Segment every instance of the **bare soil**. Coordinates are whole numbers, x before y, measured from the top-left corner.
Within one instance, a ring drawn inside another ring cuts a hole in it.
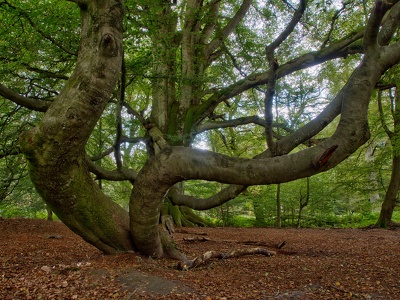
[[[285,229],[263,228],[184,228],[175,233],[175,238],[180,249],[191,258],[212,250],[226,252],[249,247],[263,247],[278,252],[274,257],[258,255],[227,259],[216,259],[189,271],[176,270],[176,261],[168,259],[155,260],[134,253],[106,256],[77,236],[61,223],[26,219],[0,219],[0,299],[213,299],[345,299],[349,298],[366,299],[400,299],[400,231],[377,229]],[[287,245],[282,249],[276,247],[283,242]]]

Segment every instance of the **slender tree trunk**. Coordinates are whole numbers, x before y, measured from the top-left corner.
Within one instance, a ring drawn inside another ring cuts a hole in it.
[[[384,128],[390,139],[392,147],[392,166],[391,179],[382,204],[379,218],[377,222],[377,227],[389,227],[391,224],[392,215],[397,202],[397,197],[400,186],[400,153],[399,149],[400,145],[398,138],[400,134],[400,94],[396,88],[395,93],[396,91],[395,97],[390,96],[392,103],[392,107],[394,107],[393,115],[394,125],[394,131],[392,132],[389,130],[384,121],[383,116],[382,104],[381,102],[382,90],[379,91],[378,98],[378,103],[381,117],[381,121]]]
[[[397,197],[400,186],[400,156],[394,156],[392,160],[392,171],[391,178],[384,200],[382,204],[380,213],[379,218],[377,222],[377,227],[388,227],[391,225],[391,221],[394,209],[397,203]]]
[[[305,197],[301,195],[300,200],[299,210],[297,224],[297,228],[300,228],[301,226],[301,219],[303,210],[308,204],[310,196],[310,186],[309,181],[310,183],[310,179],[308,176],[306,179],[306,193]],[[304,199],[305,198],[305,201],[303,203],[303,197]]]
[[[50,208],[48,204],[46,204],[47,218],[48,221],[53,221],[53,212],[51,208]]]
[[[281,184],[277,184],[276,200],[277,212],[277,219],[276,226],[279,228],[281,228],[281,200],[280,196],[281,188]]]

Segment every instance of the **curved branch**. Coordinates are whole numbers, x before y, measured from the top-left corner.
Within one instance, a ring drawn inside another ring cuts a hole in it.
[[[240,194],[246,190],[248,186],[240,185],[230,185],[219,192],[215,194],[208,198],[200,198],[193,196],[181,194],[180,192],[173,188],[169,189],[169,194],[171,202],[175,205],[183,205],[196,210],[205,210],[220,206],[230,200],[234,199]]]
[[[30,98],[26,97],[24,97],[8,88],[2,84],[0,82],[0,95],[9,100],[19,105],[34,111],[43,112],[47,111],[47,110],[52,103],[51,101],[43,101]]]
[[[135,170],[131,169],[124,169],[112,171],[106,169],[96,164],[92,161],[90,159],[86,159],[86,163],[88,167],[89,171],[97,176],[97,179],[103,179],[111,181],[123,181],[128,180],[132,182],[132,184],[135,180],[137,176],[137,172]]]
[[[330,41],[331,35],[334,29],[334,26],[339,17],[339,16],[345,9],[347,5],[351,3],[352,2],[342,2],[342,7],[336,11],[331,20],[330,28],[329,31],[325,40],[322,44],[321,48],[324,48],[328,43]]]
[[[257,116],[246,116],[248,117],[243,117],[231,120],[221,121],[217,121],[207,122],[197,127],[195,133],[193,134],[198,134],[202,132],[214,129],[225,128],[230,127],[234,127],[253,123],[264,127],[265,121],[261,119]]]
[[[361,30],[361,31],[354,33],[340,41],[325,48],[318,51],[310,52],[290,61],[280,65],[276,71],[277,78],[280,78],[299,70],[307,68],[337,58],[346,57],[350,54],[356,53],[360,53],[361,49],[358,47],[353,48],[349,47],[352,44],[363,37],[365,31]],[[197,115],[198,119],[196,123],[198,124],[213,112],[216,107],[222,102],[231,98],[249,89],[268,83],[270,76],[270,72],[269,71],[261,73],[252,74],[243,79],[236,82],[225,88],[218,91],[207,100],[197,107]]]
[[[125,136],[122,136],[120,142],[123,143],[129,143],[134,144],[142,142],[147,143],[149,140],[149,138],[141,137],[130,138]],[[101,159],[114,152],[116,147],[112,146],[110,147],[101,153],[95,156],[91,157],[90,158],[91,161],[96,161]]]
[[[382,26],[378,36],[378,42],[380,46],[388,45],[393,35],[399,27],[400,25],[400,2],[397,2],[390,10],[389,12],[384,18],[382,22]]]
[[[207,14],[206,22],[202,31],[202,35],[201,40],[203,44],[207,44],[208,41],[212,35],[214,31],[218,14],[220,6],[221,0],[212,0],[210,3],[206,4],[205,8],[209,8]]]
[[[37,26],[30,17],[25,11],[14,6],[7,2],[2,2],[6,4],[11,8],[15,10],[27,20],[32,27],[33,28],[44,38],[48,40],[57,47],[61,49],[63,51],[73,56],[77,56],[77,52],[74,52],[67,49],[61,44],[58,42],[51,36],[39,28]],[[75,2],[79,4],[81,3],[77,1],[72,1],[70,2]]]
[[[369,19],[365,30],[364,43],[364,48],[371,50],[378,46],[378,37],[380,26],[384,16],[388,10],[392,7],[394,2],[398,2],[398,0],[390,3],[386,1],[381,0],[377,0],[371,14]]]
[[[28,160],[32,182],[42,197],[62,221],[72,230],[82,236],[85,240],[106,253],[134,250],[129,227],[129,217],[125,209],[120,206],[103,193],[90,174],[84,147],[102,114],[117,83],[121,69],[122,59],[122,37],[124,8],[122,2],[117,0],[93,0],[89,6],[81,5],[81,43],[75,69],[64,88],[44,115],[39,125],[20,136],[20,147]]]
[[[368,126],[368,105],[375,86],[388,65],[380,62],[379,54],[371,53],[366,54],[345,85],[338,94],[333,102],[340,108],[341,118],[334,135],[317,145],[289,155],[276,156],[266,159],[247,159],[233,158],[213,152],[180,147],[166,147],[157,155],[153,156],[143,168],[134,185],[129,206],[130,210],[130,227],[137,229],[131,234],[136,245],[140,245],[140,251],[145,254],[159,256],[163,254],[158,231],[159,214],[164,196],[173,185],[183,180],[200,179],[238,185],[252,185],[280,183],[311,176],[334,167],[353,153],[370,138]]]
[[[210,57],[212,53],[216,50],[233,31],[246,15],[247,12],[250,7],[252,0],[243,0],[243,1],[239,9],[235,15],[222,30],[218,33],[217,33],[215,38],[208,45],[206,51],[207,54],[206,57]]]
[[[306,7],[306,0],[301,0],[298,8],[293,15],[292,19],[291,20],[286,27],[274,41],[266,47],[266,51],[267,53],[272,51],[279,47],[281,43],[285,41],[290,34],[291,34],[303,15],[304,12]]]

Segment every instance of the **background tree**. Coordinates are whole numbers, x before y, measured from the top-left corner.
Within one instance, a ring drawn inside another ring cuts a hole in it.
[[[391,178],[385,194],[377,224],[380,227],[389,227],[392,223],[392,217],[394,209],[398,202],[398,193],[400,186],[400,155],[399,150],[400,120],[400,96],[397,90],[397,86],[395,85],[384,88],[382,88],[378,91],[378,103],[382,126],[389,139],[392,150],[392,155]],[[393,119],[393,130],[389,129],[386,123],[383,110],[382,98],[383,90],[388,89],[390,107],[391,115]],[[394,95],[392,90],[394,87]]]
[[[399,26],[400,3],[377,1],[372,9],[355,1],[339,6],[303,1],[293,4],[286,1],[268,3],[246,0],[239,4],[235,1],[183,1],[178,3],[163,1],[76,0],[52,5],[52,11],[45,14],[48,4],[34,1],[27,3],[1,1],[2,19],[7,26],[2,26],[5,39],[1,44],[7,78],[0,87],[0,94],[21,107],[45,113],[20,136],[20,148],[27,160],[31,179],[40,195],[63,222],[87,241],[106,253],[135,250],[156,257],[165,255],[185,259],[176,249],[170,236],[158,226],[163,202],[166,194],[173,204],[198,209],[206,209],[220,205],[236,197],[250,185],[276,184],[310,176],[331,169],[353,153],[369,139],[368,105],[375,86],[385,72],[400,61],[400,44],[394,37]],[[276,86],[280,79],[293,73],[329,61],[360,53],[353,71],[340,91],[310,120],[294,131],[276,136],[276,125],[272,120]],[[207,131],[249,124],[262,126],[268,148],[254,155],[235,157],[209,150],[192,148],[196,136]],[[127,180],[133,184],[129,205],[129,213],[106,194],[94,179]],[[177,192],[176,185],[188,180],[216,181],[228,185],[217,193],[205,199]],[[88,154],[95,130],[105,130],[102,140],[106,149],[91,153],[110,153],[109,160],[115,164],[114,170],[106,169]],[[298,148],[319,133],[340,114],[340,119],[333,134],[307,148]],[[253,89],[264,87],[260,115],[248,115],[244,110],[252,101]],[[233,118],[217,118],[231,108],[235,98],[239,113],[247,115]],[[98,121],[112,115],[115,119],[113,134],[111,123],[101,125]],[[146,156],[133,153],[142,152],[146,148]]]

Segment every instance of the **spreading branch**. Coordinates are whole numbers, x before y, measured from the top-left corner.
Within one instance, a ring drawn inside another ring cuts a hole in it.
[[[329,42],[336,23],[339,18],[340,14],[345,10],[347,5],[351,3],[352,2],[342,2],[342,7],[335,11],[335,12],[331,20],[330,28],[328,32],[327,36],[324,42],[322,43],[321,48],[325,48],[326,46]]]
[[[86,163],[88,168],[90,172],[96,175],[96,179],[103,179],[111,181],[123,181],[128,180],[133,183],[135,180],[137,176],[137,172],[135,170],[131,169],[112,170],[108,170],[98,165],[91,160],[90,159],[86,159]]]
[[[380,30],[380,26],[384,17],[386,13],[393,5],[393,4],[398,2],[398,0],[391,2],[381,0],[377,0],[373,9],[366,27],[364,39],[364,48],[368,51],[374,51],[377,46],[378,48],[378,37]]]
[[[237,26],[242,20],[246,15],[247,12],[250,7],[252,0],[243,0],[243,1],[239,9],[236,13],[224,28],[219,32],[217,32],[216,37],[209,43],[207,48],[206,50],[207,56],[205,57],[210,57],[215,51],[215,50],[219,48],[229,35],[234,31]]]
[[[382,22],[382,26],[378,36],[378,42],[380,46],[388,45],[393,35],[399,27],[400,25],[400,2],[397,2],[394,6],[384,18]]]
[[[347,57],[349,54],[362,52],[362,48],[358,45],[350,46],[354,43],[362,38],[364,34],[364,30],[352,34],[345,38],[318,51],[313,51],[300,56],[297,58],[280,65],[276,71],[277,79],[284,77],[294,72],[314,66],[333,59]],[[267,84],[270,78],[270,72],[261,72],[263,73],[252,74],[234,83],[227,87],[217,91],[211,96],[201,105],[197,109],[197,113],[198,117],[197,124],[199,124],[212,113],[217,106],[222,102],[242,93],[247,90]]]
[[[77,56],[78,54],[77,52],[69,50],[70,49],[65,48],[62,44],[57,41],[50,35],[46,33],[37,26],[37,25],[24,10],[18,8],[12,5],[6,1],[5,1],[1,4],[5,4],[16,11],[22,16],[26,19],[33,29],[35,29],[37,33],[38,33],[45,39],[49,41],[57,47],[68,54],[73,56]],[[78,1],[71,1],[74,2],[78,3]]]
[[[13,91],[2,84],[0,82],[0,95],[9,100],[21,106],[35,111],[44,112],[48,109],[52,102],[50,101],[46,101],[34,99],[22,96],[19,94]]]

